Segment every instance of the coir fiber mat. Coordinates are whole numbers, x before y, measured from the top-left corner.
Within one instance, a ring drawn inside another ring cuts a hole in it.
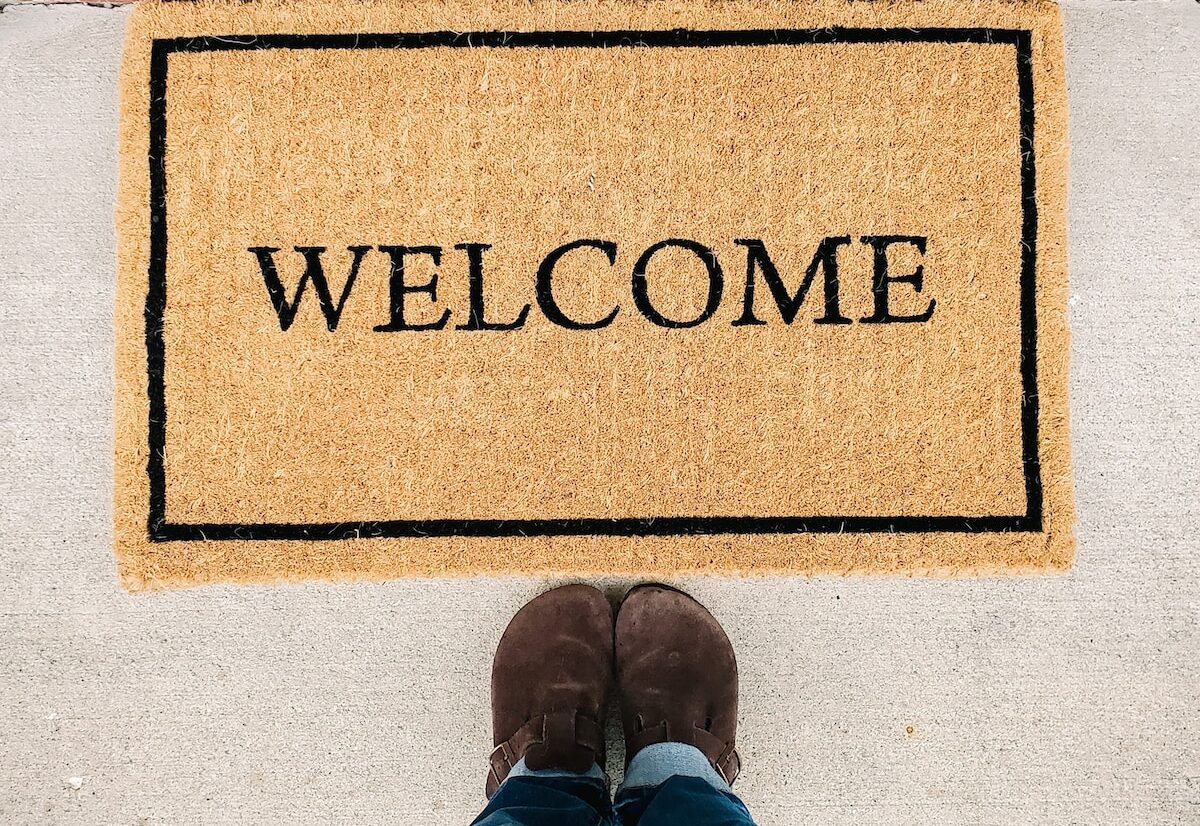
[[[1060,14],[1051,3],[508,2],[144,4],[132,16],[123,75],[117,326],[116,550],[124,583],[134,589],[202,582],[489,572],[959,572],[1047,570],[1069,566],[1073,550],[1066,397],[1065,102]]]

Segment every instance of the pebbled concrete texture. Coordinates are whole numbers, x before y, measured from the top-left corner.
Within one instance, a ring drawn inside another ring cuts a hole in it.
[[[1070,253],[1073,350],[1071,394],[1080,542],[1076,569],[1056,577],[959,580],[844,578],[680,581],[725,622],[741,661],[743,775],[737,786],[761,824],[1190,824],[1200,822],[1200,188],[1200,5],[1188,1],[1123,3],[1065,2],[1071,117]],[[378,584],[208,588],[132,597],[118,588],[110,548],[113,256],[112,205],[116,174],[116,81],[126,9],[7,5],[0,23],[0,824],[396,823],[465,824],[480,809],[488,740],[488,672],[492,650],[511,613],[550,583],[528,579],[410,580]],[[601,582],[617,595],[630,581]]]

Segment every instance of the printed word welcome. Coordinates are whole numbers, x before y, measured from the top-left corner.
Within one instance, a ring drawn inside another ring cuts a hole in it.
[[[444,253],[442,246],[348,245],[352,257],[349,272],[335,301],[321,260],[326,246],[294,246],[294,251],[303,257],[304,270],[290,299],[279,275],[275,257],[279,247],[255,246],[246,249],[256,257],[269,298],[283,332],[291,328],[310,282],[329,331],[336,330],[366,255],[373,250],[390,258],[389,305],[383,312],[387,320],[373,327],[376,332],[429,331],[446,329],[455,313],[446,307],[435,320],[415,321],[412,303],[418,300],[435,308],[421,307],[423,317],[437,314],[438,272]],[[725,271],[713,250],[692,239],[670,238],[651,245],[640,254],[630,273],[630,297],[635,312],[648,323],[665,328],[692,328],[709,321],[721,305],[726,285]],[[741,291],[741,311],[732,326],[766,325],[772,311],[756,309],[756,287],[761,282],[766,286],[779,319],[790,325],[796,320],[819,273],[823,298],[811,323],[841,325],[853,323],[841,310],[839,299],[838,251],[852,243],[851,236],[831,236],[823,238],[794,290],[777,268],[761,239],[734,239],[734,243],[746,249],[745,276]],[[559,246],[544,256],[534,276],[533,290],[537,309],[552,323],[569,330],[595,330],[609,326],[625,308],[619,303],[597,318],[576,318],[564,311],[555,296],[554,270],[566,256],[592,256],[598,267],[615,267],[618,245],[609,240],[579,239]],[[873,313],[856,320],[866,324],[927,322],[932,316],[937,302],[931,298],[923,311],[915,314],[900,314],[892,308],[892,288],[898,283],[919,294],[923,285],[923,265],[918,264],[912,273],[892,274],[887,251],[895,244],[909,245],[924,256],[927,237],[908,235],[864,235],[858,240],[874,250],[870,289],[873,297]],[[705,304],[697,316],[682,319],[667,317],[651,300],[647,274],[655,256],[669,247],[687,252],[696,259],[694,283]],[[524,327],[533,306],[527,303],[513,318],[499,320],[490,316],[486,305],[484,254],[492,245],[481,243],[459,243],[452,248],[466,257],[468,265],[468,304],[464,319],[451,329],[467,331],[512,331]],[[434,268],[433,276],[419,284],[406,279],[406,262],[417,257],[428,257]]]

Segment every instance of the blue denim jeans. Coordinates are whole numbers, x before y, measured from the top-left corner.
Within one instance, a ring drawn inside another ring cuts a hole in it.
[[[609,781],[597,765],[584,774],[557,770],[530,771],[521,760],[505,780],[472,826],[667,826],[755,826],[748,810],[698,750],[686,744],[664,743],[647,747],[634,756],[613,802],[609,800]]]

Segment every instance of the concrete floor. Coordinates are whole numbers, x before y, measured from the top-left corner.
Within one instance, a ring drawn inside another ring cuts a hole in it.
[[[847,578],[683,581],[725,624],[739,652],[743,678],[741,743],[747,767],[737,787],[763,824],[1200,823],[1200,15],[1196,2],[1066,3],[1072,141],[1070,242],[1073,342],[1071,393],[1080,541],[1076,570],[1057,577],[962,580]],[[116,175],[116,81],[125,9],[9,5],[0,16],[0,693],[0,824],[392,823],[465,824],[480,806],[488,741],[488,672],[492,650],[511,612],[548,583],[520,578],[271,587],[217,587],[133,597],[118,588],[110,548],[113,258],[112,206]]]

